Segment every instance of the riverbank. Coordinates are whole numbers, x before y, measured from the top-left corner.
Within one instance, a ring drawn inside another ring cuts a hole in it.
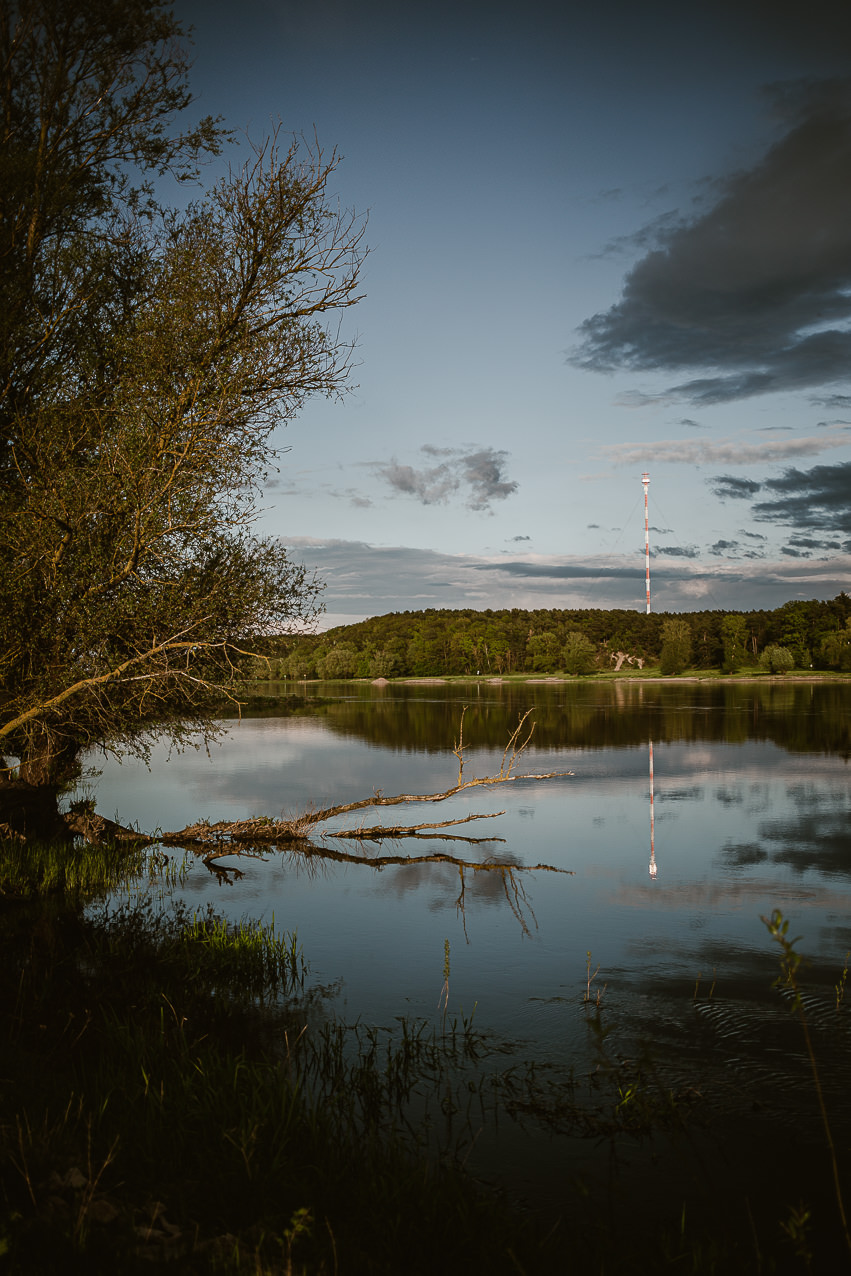
[[[528,673],[497,675],[436,675],[419,677],[322,679],[310,678],[254,679],[243,684],[245,691],[256,694],[272,684],[276,687],[318,686],[322,683],[381,687],[408,686],[486,686],[549,685],[572,686],[600,683],[609,685],[614,682],[681,685],[696,684],[743,685],[749,684],[764,685],[778,684],[845,683],[851,681],[851,673],[825,671],[773,674],[754,669],[743,673],[725,674],[718,670],[664,676],[656,670],[611,672],[583,675],[557,674],[538,676]]]

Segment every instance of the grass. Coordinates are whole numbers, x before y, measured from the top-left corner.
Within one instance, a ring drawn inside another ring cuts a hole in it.
[[[146,849],[118,845],[94,848],[86,844],[27,843],[22,838],[0,839],[0,901],[5,897],[29,898],[48,895],[85,897],[117,888],[127,882],[140,879],[151,869],[158,875],[162,873],[162,868]]]
[[[0,846],[7,883],[0,906],[0,1273],[180,1271],[258,1273],[590,1273],[819,1271],[817,1237],[827,1207],[795,1153],[761,1204],[732,1199],[729,1171],[704,1170],[698,1196],[686,1197],[685,1176],[713,1152],[712,1108],[696,1086],[671,1082],[654,1049],[620,1050],[611,993],[601,996],[590,954],[574,1001],[577,1023],[585,1022],[596,1063],[586,1076],[521,1057],[447,1009],[450,953],[444,948],[442,999],[434,1023],[401,1018],[388,1028],[331,1019],[295,935],[249,921],[235,925],[158,898],[150,876],[175,874],[175,866],[126,852],[88,853],[67,871],[65,891],[58,893],[61,874],[47,850],[8,859]],[[524,1203],[473,1180],[462,1162],[494,1128],[537,1132],[535,1147],[561,1142],[609,1170],[559,1181],[555,1204],[532,1197]],[[648,1182],[628,1169],[636,1148],[654,1168],[651,1212],[646,1207]],[[103,897],[127,880],[136,892],[119,905]],[[831,1021],[844,1019],[844,1000],[831,988]],[[682,1194],[664,1197],[663,1181]],[[751,1209],[753,1228],[739,1226]]]
[[[454,1167],[424,1154],[397,1119],[401,1102],[463,1050],[463,1029],[448,1027],[447,1044],[406,1025],[396,1042],[323,1024],[322,1000],[304,989],[307,967],[295,936],[247,923],[233,927],[211,913],[200,916],[141,897],[118,907],[58,900],[41,889],[45,879],[36,866],[33,893],[3,899],[0,934],[2,1043],[0,1055],[0,1270],[17,1273],[146,1271],[173,1260],[181,1271],[297,1272],[374,1271],[470,1271],[484,1261],[493,1272],[556,1270],[555,1246]]]

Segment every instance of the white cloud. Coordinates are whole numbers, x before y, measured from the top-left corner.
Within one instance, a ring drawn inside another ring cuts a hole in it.
[[[772,439],[761,442],[745,442],[733,439],[715,440],[700,439],[662,440],[647,442],[604,445],[598,450],[598,455],[618,465],[642,466],[652,457],[654,464],[661,462],[692,465],[711,464],[737,465],[759,464],[818,455],[824,451],[851,444],[851,429],[844,423],[828,427],[817,437],[803,437],[782,440]]]

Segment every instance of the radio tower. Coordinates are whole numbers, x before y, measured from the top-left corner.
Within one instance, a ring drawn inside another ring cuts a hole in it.
[[[645,556],[646,578],[646,611],[648,615],[651,611],[650,588],[650,570],[649,537],[648,496],[649,474],[644,472],[642,478],[644,493],[645,531]]]

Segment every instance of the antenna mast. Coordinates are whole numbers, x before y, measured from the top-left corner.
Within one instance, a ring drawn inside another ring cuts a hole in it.
[[[651,611],[650,588],[650,569],[649,536],[648,497],[649,474],[644,472],[642,478],[644,493],[645,529],[645,557],[646,579],[646,611],[649,615]]]

